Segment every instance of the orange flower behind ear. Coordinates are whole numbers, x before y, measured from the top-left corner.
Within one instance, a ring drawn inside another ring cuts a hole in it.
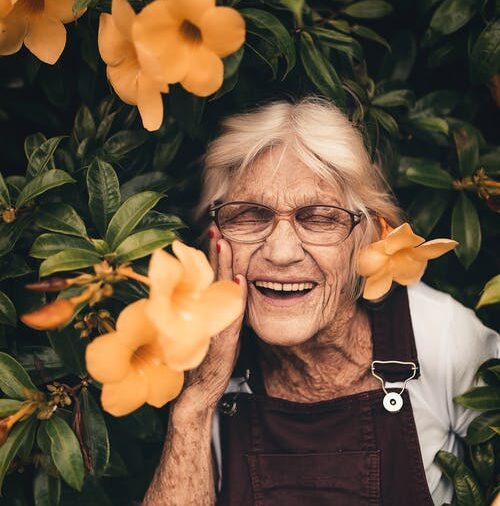
[[[233,281],[225,280],[213,282],[214,273],[204,253],[177,240],[172,243],[172,249],[177,258],[160,249],[155,251],[152,256],[149,269],[150,287],[150,303],[148,307],[148,315],[158,330],[165,361],[172,369],[182,371],[197,367],[206,355],[210,344],[210,338],[231,324],[244,310],[243,296],[240,286]]]
[[[84,13],[85,9],[73,14],[73,0],[0,0],[0,55],[9,55],[18,52],[23,44],[38,58],[45,63],[54,64],[59,58],[65,46],[66,40],[66,31],[64,24],[74,21]]]
[[[132,38],[132,26],[137,16],[127,0],[113,0],[111,14],[101,14],[99,26],[98,41],[100,54],[107,66],[107,76],[116,93],[126,104],[137,105],[145,128],[150,131],[158,130],[162,124],[163,116],[163,104],[161,93],[168,93],[168,86],[163,79],[155,79],[145,72],[138,59],[137,54]]]
[[[383,239],[373,243],[362,249],[357,260],[357,273],[366,278],[363,297],[370,300],[377,299],[386,294],[394,281],[402,285],[408,285],[418,282],[423,275],[429,259],[436,258],[453,249],[459,243],[450,239],[436,239],[426,242],[424,238],[414,234],[409,224],[405,223],[393,230],[383,219],[382,234]]]
[[[141,64],[152,75],[169,83],[179,82],[187,91],[202,97],[212,94],[222,85],[224,69],[221,59],[238,50],[245,41],[245,25],[243,17],[234,8],[215,5],[215,0],[155,0],[142,9],[138,16],[132,31]]]
[[[158,333],[146,314],[148,303],[146,298],[128,305],[117,318],[116,331],[99,336],[86,347],[86,361],[87,369],[91,376],[103,384],[101,399],[103,409],[115,416],[122,416],[130,413],[146,403],[159,408],[177,396],[182,389],[184,376],[182,372],[175,371],[166,365],[163,359],[163,351],[158,339]]]

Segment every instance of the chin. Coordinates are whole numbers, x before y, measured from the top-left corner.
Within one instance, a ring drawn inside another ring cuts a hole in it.
[[[299,328],[303,326],[303,321],[300,327],[294,323],[293,318],[285,322],[281,321],[273,322],[266,322],[254,323],[250,321],[249,323],[255,333],[261,340],[270,345],[289,347],[302,344],[309,340],[317,332],[311,328]]]

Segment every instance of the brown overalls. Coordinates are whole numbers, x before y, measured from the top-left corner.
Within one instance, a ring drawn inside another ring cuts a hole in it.
[[[406,388],[402,394],[403,406],[399,412],[390,412],[382,406],[385,393],[382,388],[314,403],[300,403],[267,396],[255,353],[248,353],[248,347],[242,370],[250,370],[249,383],[252,394],[242,392],[225,394],[220,405],[222,464],[222,486],[217,505],[225,506],[434,506],[427,484],[410,399]],[[413,362],[416,366],[399,364],[375,364],[375,372],[386,381],[396,382],[420,376],[406,288],[397,286],[384,301],[367,304],[371,321],[373,341],[373,360]],[[390,388],[388,392],[401,392],[401,388]]]

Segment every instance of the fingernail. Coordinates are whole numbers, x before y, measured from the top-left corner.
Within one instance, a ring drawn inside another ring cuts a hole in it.
[[[216,245],[217,252],[220,253],[221,249],[221,244],[218,242]]]
[[[238,276],[235,276],[233,280],[238,284],[240,284],[240,280]]]
[[[213,238],[215,236],[215,232],[213,228],[210,228],[209,231],[209,238]]]

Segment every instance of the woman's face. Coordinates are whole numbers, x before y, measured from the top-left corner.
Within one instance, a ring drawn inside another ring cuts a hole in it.
[[[249,285],[247,313],[248,323],[262,340],[271,344],[289,346],[303,343],[330,324],[335,317],[348,276],[348,261],[353,244],[352,234],[343,242],[335,246],[313,246],[301,243],[290,222],[281,219],[271,235],[262,243],[248,244],[229,241],[232,249],[234,274],[241,274],[246,277]],[[243,200],[267,205],[281,212],[287,212],[298,207],[310,204],[329,204],[347,208],[340,194],[314,174],[288,150],[278,147],[263,154],[248,171],[233,183],[225,201]],[[313,289],[286,296],[283,291],[257,288],[255,282],[267,282],[280,283],[314,283]]]

